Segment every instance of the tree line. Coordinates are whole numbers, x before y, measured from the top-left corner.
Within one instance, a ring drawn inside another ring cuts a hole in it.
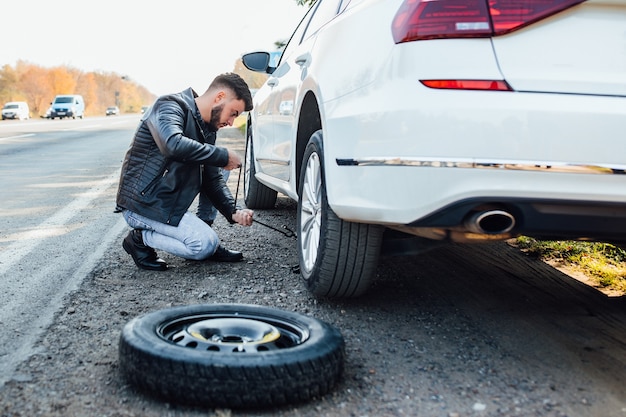
[[[24,101],[28,103],[32,117],[38,117],[45,114],[55,96],[61,94],[81,94],[85,100],[85,115],[103,115],[107,107],[117,105],[121,111],[131,113],[140,112],[142,106],[151,104],[155,100],[156,96],[143,87],[127,77],[113,72],[87,72],[68,66],[59,66],[48,68],[24,61],[18,61],[14,67],[7,64],[0,68],[0,103],[5,103],[11,101]]]
[[[85,115],[104,115],[108,106],[118,106],[121,113],[135,113],[140,112],[142,106],[149,105],[156,99],[155,95],[142,86],[125,76],[112,72],[85,72],[78,69],[66,66],[47,68],[24,61],[18,61],[15,66],[5,65],[0,69],[0,106],[7,102],[14,101],[24,101],[28,103],[32,117],[44,116],[55,96],[61,94],[81,94],[85,100]],[[251,89],[255,89],[261,86],[267,77],[265,74],[254,73],[246,69],[240,59],[235,62],[233,72],[238,73],[247,82]]]

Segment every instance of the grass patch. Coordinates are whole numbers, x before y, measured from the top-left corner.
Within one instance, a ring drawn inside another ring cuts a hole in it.
[[[571,269],[584,273],[596,287],[620,292],[626,294],[626,250],[608,243],[569,241],[542,241],[523,236],[516,239],[516,244],[522,251],[545,261],[556,261]]]

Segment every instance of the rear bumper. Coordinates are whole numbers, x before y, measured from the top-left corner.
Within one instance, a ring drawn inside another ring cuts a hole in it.
[[[349,221],[380,224],[417,235],[446,239],[449,231],[467,232],[469,219],[479,211],[502,210],[514,217],[514,226],[502,238],[521,234],[543,238],[582,239],[616,241],[626,241],[626,175],[620,170],[593,174],[553,172],[547,167],[530,171],[499,169],[405,166],[342,166],[334,163],[326,164],[332,173],[326,177],[334,179],[327,184],[330,205],[339,217]]]
[[[415,80],[400,79],[343,97],[341,101],[326,106],[324,133],[324,165],[329,204],[339,217],[350,221],[381,224],[391,227],[427,227],[462,228],[465,217],[479,206],[505,207],[517,215],[513,233],[550,235],[613,236],[625,235],[626,172],[626,143],[623,139],[623,126],[626,119],[626,97],[615,97],[513,92],[451,91],[432,90],[422,86]],[[402,101],[398,97],[412,97]]]

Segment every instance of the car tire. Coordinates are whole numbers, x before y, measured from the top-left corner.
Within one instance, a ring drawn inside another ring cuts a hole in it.
[[[384,229],[382,226],[349,222],[338,218],[328,204],[324,169],[323,142],[322,130],[319,130],[312,135],[305,150],[299,182],[299,196],[297,212],[297,232],[299,253],[300,271],[309,290],[317,296],[336,298],[346,298],[359,296],[366,292],[374,278],[378,262]]]
[[[275,206],[277,198],[277,192],[258,181],[255,176],[256,170],[254,160],[254,153],[251,129],[250,123],[248,124],[245,154],[244,169],[244,199],[246,206],[251,209],[269,209]]]
[[[176,307],[146,314],[133,319],[124,326],[119,343],[119,364],[122,375],[139,390],[162,400],[189,405],[232,408],[271,407],[304,401],[326,394],[339,380],[342,373],[345,353],[343,337],[335,327],[314,318],[295,313],[262,306],[241,304],[215,304]]]

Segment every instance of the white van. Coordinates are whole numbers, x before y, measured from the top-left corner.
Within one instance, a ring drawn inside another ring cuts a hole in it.
[[[2,110],[2,120],[9,119],[15,119],[24,120],[29,119],[30,115],[29,107],[26,102],[9,102],[5,104]]]
[[[61,119],[66,117],[77,118],[83,118],[85,107],[83,97],[80,95],[57,95],[51,105],[50,119],[53,119],[57,117]]]

